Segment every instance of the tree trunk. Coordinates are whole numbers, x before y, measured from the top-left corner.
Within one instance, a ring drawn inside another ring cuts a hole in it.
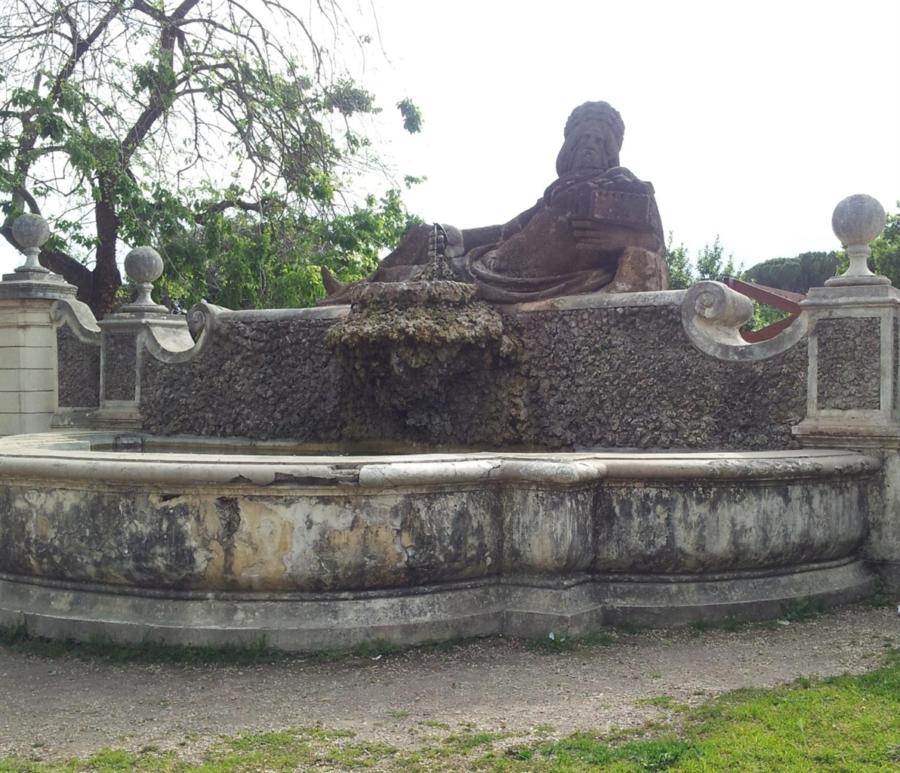
[[[122,283],[122,279],[117,265],[116,256],[119,222],[117,214],[109,199],[107,188],[102,179],[99,186],[102,195],[96,204],[95,212],[98,240],[95,267],[91,274],[90,296],[85,301],[100,320],[114,306],[116,295]]]

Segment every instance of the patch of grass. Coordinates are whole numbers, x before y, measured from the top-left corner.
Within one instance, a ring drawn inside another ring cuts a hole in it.
[[[555,764],[549,770],[557,771],[608,770],[635,771],[662,771],[670,769],[685,755],[694,751],[693,744],[671,737],[631,741],[619,746],[613,746],[601,739],[587,734],[577,734],[554,744],[545,745],[541,750],[542,754],[553,759]]]
[[[699,635],[715,629],[715,624],[709,621],[703,620],[697,620],[690,624],[689,629],[693,635]]]
[[[875,590],[877,591],[867,598],[865,602],[868,606],[875,608],[881,608],[894,607],[900,604],[900,597],[887,594],[880,590]]]
[[[885,667],[865,675],[836,677],[818,682],[803,678],[789,686],[773,690],[740,691],[708,703],[694,714],[700,721],[691,732],[703,757],[703,767],[685,767],[684,770],[872,771],[889,770],[892,766],[891,756],[897,745],[896,715],[900,707],[900,654],[894,649]]]
[[[582,646],[590,648],[611,646],[617,641],[616,637],[609,633],[597,631],[586,635],[578,640]]]
[[[388,655],[393,655],[401,653],[405,650],[403,647],[383,638],[376,638],[357,643],[352,649],[352,654],[359,658],[378,658]]]
[[[559,636],[551,636],[534,639],[528,639],[525,643],[525,648],[530,651],[543,654],[550,653],[575,651],[578,647],[577,640],[571,637]]]
[[[674,711],[685,711],[690,708],[685,704],[677,703],[671,696],[663,695],[645,698],[641,698],[635,701],[635,704],[639,706],[651,706],[665,710]]]
[[[508,737],[507,734],[499,733],[479,732],[477,733],[454,734],[449,736],[444,739],[445,746],[451,747],[461,751],[468,751],[481,746],[492,744],[496,741],[503,738]]]
[[[447,723],[434,720],[428,720],[420,723],[422,725],[426,727],[444,730],[449,731],[451,726]]]
[[[781,619],[793,622],[803,622],[814,619],[823,614],[824,610],[824,606],[820,603],[804,599],[799,601],[792,602],[782,605],[781,610]]]
[[[525,640],[525,648],[530,651],[545,654],[559,652],[570,652],[578,650],[609,646],[617,641],[615,636],[605,632],[597,631],[578,637],[559,636],[555,635],[536,639]]]

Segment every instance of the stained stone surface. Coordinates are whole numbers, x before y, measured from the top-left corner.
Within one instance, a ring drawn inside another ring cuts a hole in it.
[[[893,320],[892,331],[893,361],[893,366],[896,370],[900,365],[900,319],[896,318]],[[900,378],[894,377],[893,384],[894,386],[892,398],[893,402],[892,409],[897,410],[900,405]]]
[[[475,299],[475,288],[452,280],[410,283],[375,283],[355,288],[353,312],[330,328],[326,341],[350,379],[350,394],[364,396],[363,402],[375,404],[380,412],[401,413],[410,422],[412,416],[432,414],[434,405],[444,405],[463,392],[459,379],[468,380],[469,374],[497,372],[518,353],[516,343],[505,336],[502,316],[495,308]]]
[[[100,358],[100,346],[81,342],[66,324],[57,328],[58,369],[59,385],[59,407],[97,407],[99,402]]]
[[[234,318],[221,319],[205,352],[192,362],[170,366],[147,357],[143,372],[141,411],[144,429],[159,435],[187,434],[264,439],[293,439],[303,442],[354,441],[401,441],[456,447],[534,446],[560,448],[602,445],[611,448],[705,448],[768,449],[791,447],[791,427],[805,416],[807,349],[804,341],[783,354],[759,363],[725,363],[699,353],[684,336],[678,306],[609,308],[503,313],[504,334],[518,342],[516,356],[456,375],[452,390],[397,411],[356,388],[324,341],[333,320],[285,320],[247,323]]]
[[[818,405],[820,409],[843,410],[877,410],[880,406],[880,321],[876,318],[840,318],[817,320],[815,331],[818,341]]]
[[[104,355],[105,400],[134,400],[135,396],[136,376],[136,334],[129,334],[110,335],[104,342]]]

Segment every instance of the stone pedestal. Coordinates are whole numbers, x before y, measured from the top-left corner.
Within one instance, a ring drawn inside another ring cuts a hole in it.
[[[186,318],[170,316],[166,307],[154,303],[151,296],[152,284],[162,273],[163,261],[156,251],[148,247],[139,247],[130,251],[125,259],[126,273],[136,285],[138,292],[134,302],[121,308],[119,313],[108,315],[98,323],[101,331],[101,358],[100,407],[94,417],[93,425],[132,428],[140,428],[140,397],[142,364],[149,355],[148,347],[182,351],[193,347]]]
[[[150,354],[147,349],[149,337],[155,342],[165,341],[176,350],[188,349],[193,343],[184,317],[168,316],[163,306],[162,311],[128,312],[109,315],[98,323],[101,330],[101,359],[100,408],[93,416],[93,426],[129,428],[140,428],[140,397],[142,364]]]
[[[794,430],[794,435],[806,445],[864,448],[900,448],[900,390],[897,385],[900,366],[900,291],[885,283],[860,285],[839,285],[810,289],[807,300],[800,304],[809,318],[809,358],[807,416]]]
[[[871,244],[884,228],[885,214],[880,204],[869,196],[855,195],[840,202],[833,213],[833,228],[849,256],[849,269],[842,275],[828,280],[825,287],[811,289],[801,306],[809,319],[808,405],[806,419],[794,428],[794,435],[806,446],[877,450],[882,460],[880,496],[861,500],[857,506],[868,512],[869,535],[863,552],[867,562],[875,569],[888,589],[900,589],[900,384],[900,294],[887,277],[872,274],[867,265]]]
[[[57,336],[50,308],[58,301],[74,301],[76,289],[57,276],[44,271],[22,271],[5,275],[0,283],[0,435],[42,432],[50,431],[52,417],[57,408]]]

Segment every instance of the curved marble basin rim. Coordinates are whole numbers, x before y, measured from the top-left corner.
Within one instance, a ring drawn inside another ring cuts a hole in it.
[[[878,471],[882,465],[878,457],[845,450],[818,449],[761,452],[584,450],[575,452],[494,450],[465,452],[391,454],[387,455],[290,454],[287,444],[271,444],[272,454],[259,454],[267,445],[253,441],[218,441],[205,438],[159,438],[138,434],[125,435],[130,442],[178,448],[181,443],[206,449],[202,452],[108,450],[124,435],[114,433],[75,431],[71,432],[13,436],[0,439],[0,478],[67,479],[96,479],[119,483],[182,483],[265,486],[282,484],[309,487],[358,485],[369,489],[424,485],[467,484],[495,481],[575,485],[604,480],[664,479],[678,481],[753,479],[783,480],[851,475]],[[248,455],[239,454],[242,444],[248,448]]]

